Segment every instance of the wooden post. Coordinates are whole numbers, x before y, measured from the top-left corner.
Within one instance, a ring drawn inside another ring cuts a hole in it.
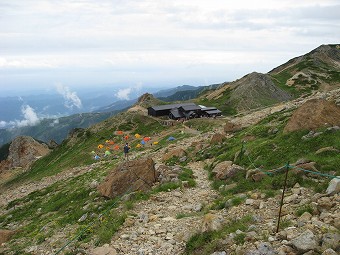
[[[245,141],[244,142],[243,140],[242,145],[239,157],[239,164],[240,164],[242,159],[244,147]]]
[[[284,184],[281,200],[279,212],[279,215],[278,220],[276,233],[278,233],[279,229],[281,214],[281,212],[283,204],[284,196],[287,183],[288,172],[289,168],[289,161],[286,166],[286,171]]]

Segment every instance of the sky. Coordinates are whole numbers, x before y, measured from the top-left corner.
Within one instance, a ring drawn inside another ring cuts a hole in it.
[[[75,91],[85,87],[108,86],[121,88],[120,92],[124,96],[137,88],[148,87],[173,87],[185,84],[197,86],[232,81],[254,71],[265,73],[294,57],[305,54],[322,44],[334,44],[340,42],[340,1],[336,0],[280,0],[248,0],[180,0],[148,0],[78,0],[74,1],[52,0],[0,0],[0,97],[7,91],[15,91],[41,89],[58,92],[78,104]]]

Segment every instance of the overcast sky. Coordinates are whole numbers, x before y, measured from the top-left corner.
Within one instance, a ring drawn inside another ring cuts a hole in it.
[[[323,44],[334,44],[340,42],[340,0],[280,0],[249,1],[239,0],[173,0],[169,1],[157,0],[144,1],[140,0],[80,0],[74,1],[52,0],[0,0],[0,90],[24,87],[31,89],[36,87],[55,88],[59,84],[73,88],[87,85],[98,86],[104,84],[111,84],[122,87],[145,86],[175,86],[184,84],[195,85],[205,85],[235,80],[250,72],[255,71],[264,73],[296,56],[302,55]]]

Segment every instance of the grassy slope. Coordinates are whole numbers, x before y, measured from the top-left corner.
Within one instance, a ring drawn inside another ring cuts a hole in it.
[[[124,221],[127,215],[126,213],[135,201],[148,198],[149,194],[137,193],[132,200],[125,202],[125,207],[116,208],[123,203],[117,199],[106,200],[90,187],[90,183],[94,180],[101,181],[118,162],[114,159],[105,159],[100,166],[80,176],[66,180],[57,182],[46,188],[32,193],[21,199],[15,200],[8,204],[6,213],[0,216],[0,228],[6,228],[13,224],[21,224],[20,230],[9,244],[11,251],[15,254],[30,254],[23,252],[25,248],[42,243],[59,231],[67,233],[68,240],[76,237],[78,241],[69,246],[75,248],[84,243],[90,242],[96,245],[108,243],[114,233]],[[156,119],[128,112],[123,119],[119,116],[103,122],[101,128],[90,129],[76,133],[74,138],[66,141],[50,154],[36,162],[30,171],[20,175],[6,184],[7,188],[28,180],[38,180],[46,176],[52,176],[72,167],[89,165],[94,162],[90,152],[96,148],[98,143],[102,143],[109,138],[121,141],[121,136],[112,135],[118,130],[123,130],[132,134],[138,133],[144,136],[151,136],[164,130]],[[169,134],[178,138],[172,144],[188,136],[178,131],[177,127],[172,127],[163,137],[159,137],[159,146],[142,148],[138,150],[156,150],[161,146],[166,146]],[[180,181],[188,181],[189,185],[195,185],[192,170],[184,168],[183,172],[179,176]],[[155,189],[150,193],[165,191],[178,188],[181,184],[175,183],[168,183]],[[65,240],[56,240],[54,247],[63,247]],[[87,212],[88,216],[84,222],[78,222],[79,218]],[[133,140],[131,144],[137,144],[138,140]],[[100,214],[104,215],[98,220]]]
[[[291,93],[296,96],[306,93],[310,93],[311,91],[319,89],[320,82],[326,83],[331,85],[340,82],[340,74],[339,70],[332,67],[325,63],[320,60],[317,61],[308,55],[306,55],[302,60],[302,61],[278,73],[272,73],[271,76],[275,84],[281,88]],[[287,80],[291,78],[295,74],[300,71],[305,71],[315,73],[311,75],[312,80],[308,80],[302,76],[298,76],[294,84],[300,87],[298,89],[296,86],[288,87],[286,84]],[[317,75],[317,73],[324,74],[326,75]]]
[[[34,192],[21,199],[15,200],[8,205],[9,212],[0,216],[0,228],[6,228],[12,223],[22,225],[21,230],[13,241],[9,244],[14,254],[22,254],[25,247],[41,243],[59,231],[69,230],[67,235],[70,239],[81,233],[76,243],[71,245],[77,247],[85,242],[91,242],[98,245],[108,242],[113,234],[125,219],[127,210],[109,210],[100,223],[97,219],[99,214],[112,207],[116,207],[116,200],[105,200],[88,187],[92,180],[102,180],[108,171],[115,165],[116,161],[108,160],[92,171],[67,181],[58,182],[45,189]],[[253,135],[255,139],[246,143],[245,146],[248,156],[243,156],[242,161],[238,158],[235,162],[249,169],[261,165],[266,169],[273,169],[284,165],[287,161],[294,162],[301,157],[316,161],[319,170],[328,173],[332,170],[336,170],[340,174],[336,166],[340,165],[340,154],[330,153],[315,155],[315,151],[321,147],[332,146],[337,147],[340,143],[339,131],[333,132],[325,132],[318,137],[305,141],[300,138],[309,131],[301,131],[283,135],[282,131],[290,113],[277,113],[266,118],[257,125],[250,127],[239,132],[222,144],[211,145],[194,156],[196,160],[203,160],[207,158],[214,158],[215,162],[207,168],[211,170],[216,163],[225,160],[233,160],[235,155],[240,149],[245,138]],[[56,150],[48,156],[40,160],[33,166],[32,170],[18,177],[6,185],[11,185],[26,180],[37,180],[45,176],[53,175],[66,169],[76,166],[89,164],[93,162],[89,152],[106,139],[110,138],[116,129],[122,129],[133,133],[137,132],[143,135],[151,135],[164,129],[159,123],[152,118],[131,114],[104,121],[97,132],[93,129],[78,133],[75,139],[64,143]],[[237,186],[227,192],[222,192],[221,196],[211,208],[217,209],[224,205],[226,200],[232,198],[234,194],[256,189],[261,190],[269,196],[273,195],[276,191],[282,187],[283,179],[283,174],[278,174],[273,177],[266,177],[262,182],[254,184],[251,180],[245,180],[245,172],[241,172],[237,176],[227,182],[221,181],[214,181],[214,185],[217,189],[221,184],[236,182]],[[189,121],[188,124],[205,132],[210,131],[222,124],[219,120],[202,119]],[[290,174],[288,183],[291,187],[298,181],[301,185],[314,186],[320,191],[324,191],[325,185],[309,178],[305,179],[298,175]],[[202,236],[195,236],[188,244],[188,253],[210,249]],[[180,139],[186,137],[174,127],[159,139],[160,144],[165,146],[167,136],[173,135]],[[229,233],[232,226],[228,226],[220,233],[211,234],[206,238],[213,240]],[[157,188],[154,192],[177,188],[171,184]],[[192,173],[188,170],[180,177],[189,181],[192,177]],[[92,216],[87,218],[84,222],[79,223],[78,219],[85,213]],[[147,194],[138,194],[134,200],[149,198]],[[273,134],[268,131],[274,127],[278,129],[277,133]],[[65,243],[57,241],[54,246],[60,247]],[[132,202],[128,201],[125,208],[130,208]],[[83,228],[92,223],[95,225],[88,229]],[[240,202],[235,200],[235,205]]]

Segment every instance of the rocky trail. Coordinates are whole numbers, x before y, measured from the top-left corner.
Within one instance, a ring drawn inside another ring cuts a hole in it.
[[[143,201],[135,205],[135,208],[129,213],[136,216],[129,216],[122,227],[114,236],[109,246],[115,249],[118,254],[181,254],[184,250],[186,241],[194,233],[200,230],[202,214],[200,213],[204,206],[208,204],[218,196],[217,192],[211,189],[209,181],[207,177],[207,173],[203,168],[202,162],[193,162],[187,166],[193,170],[197,185],[193,188],[186,188],[174,190],[170,192],[163,192],[155,194],[147,201]]]

